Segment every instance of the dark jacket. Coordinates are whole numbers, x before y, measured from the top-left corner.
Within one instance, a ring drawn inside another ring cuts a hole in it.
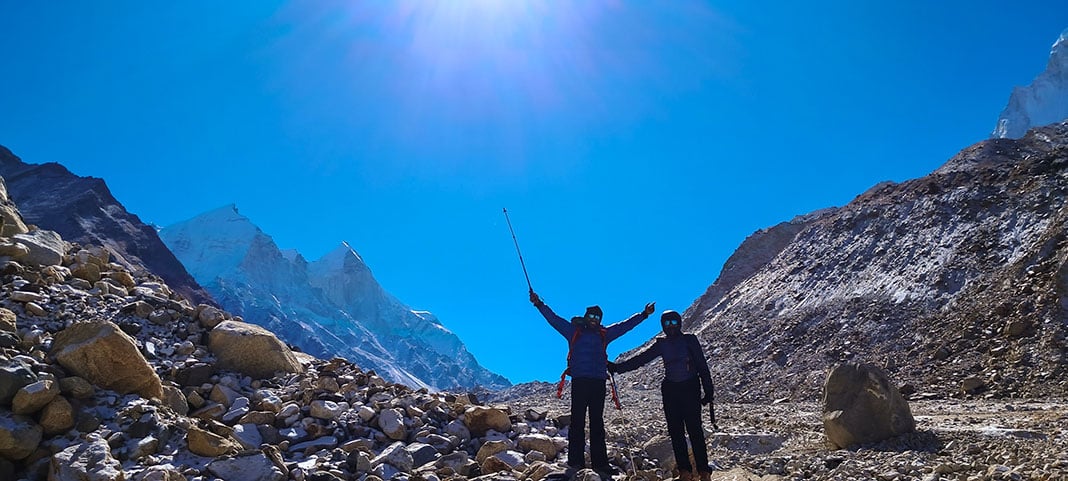
[[[636,314],[627,319],[604,328],[604,337],[600,332],[601,328],[592,328],[580,327],[562,318],[556,314],[545,304],[541,304],[536,307],[550,325],[570,342],[574,336],[574,341],[570,348],[570,361],[568,367],[573,378],[580,377],[602,379],[608,379],[606,345],[635,327],[649,316],[641,312]],[[576,329],[583,331],[575,336]]]
[[[711,393],[713,388],[711,377],[706,358],[697,337],[691,333],[674,336],[664,336],[656,338],[653,344],[629,359],[616,364],[617,372],[625,372],[633,370],[646,364],[658,356],[663,359],[665,371],[665,382],[681,382],[699,376],[705,393]]]

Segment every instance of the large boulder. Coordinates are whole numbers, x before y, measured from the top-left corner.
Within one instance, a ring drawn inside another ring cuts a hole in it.
[[[48,476],[48,481],[124,481],[126,478],[120,462],[112,457],[109,445],[106,441],[98,437],[94,437],[86,442],[73,445],[61,451],[53,456],[50,464]]]
[[[161,380],[138,349],[133,339],[122,331],[116,324],[108,321],[75,322],[55,336],[52,352],[57,362],[66,369],[98,386],[124,393],[137,393],[145,398],[163,399],[163,392]]]
[[[15,235],[13,239],[30,249],[28,254],[17,259],[20,263],[31,265],[39,265],[43,266],[60,265],[63,260],[63,256],[70,246],[55,232],[47,230],[39,229],[31,232]]]
[[[209,348],[217,358],[217,367],[237,371],[254,378],[270,378],[277,372],[285,372],[290,373],[303,372],[303,368],[292,351],[272,333],[261,327],[243,322],[229,320],[219,323],[209,334]]]
[[[824,429],[828,440],[837,448],[848,448],[856,445],[876,442],[915,430],[915,422],[907,403],[896,387],[891,384],[886,374],[876,366],[868,364],[846,363],[835,367],[828,376],[824,385],[823,416]]]

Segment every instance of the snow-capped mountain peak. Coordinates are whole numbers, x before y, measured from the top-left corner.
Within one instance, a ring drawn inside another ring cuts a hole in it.
[[[239,213],[236,205],[230,204],[207,212],[195,218],[169,226],[159,232],[162,236],[166,233],[165,242],[172,251],[182,251],[186,257],[180,259],[195,279],[212,280],[223,273],[237,268],[245,258],[244,253],[257,237],[264,236],[263,232],[248,219]],[[235,249],[235,246],[245,246],[245,249]]]
[[[446,328],[431,313],[413,310],[382,288],[361,256],[346,242],[314,261],[309,262],[295,250],[281,251],[271,238],[230,205],[163,229],[159,235],[202,285],[228,310],[240,315],[247,321],[265,326],[283,339],[318,357],[342,356],[362,366],[375,369],[386,378],[412,386],[442,389],[481,386],[495,388],[509,385],[507,380],[479,365],[457,336]]]
[[[1047,125],[1068,119],[1068,30],[1064,30],[1053,45],[1045,71],[1038,75],[1029,86],[1015,88],[1010,97],[1008,104],[1001,114],[992,136],[996,138],[1020,138],[1031,128]]]

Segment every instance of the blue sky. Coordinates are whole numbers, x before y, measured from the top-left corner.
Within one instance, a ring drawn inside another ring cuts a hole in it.
[[[514,381],[554,380],[564,365],[567,346],[527,302],[526,286],[501,209],[507,206],[535,288],[562,317],[580,314],[588,304],[601,304],[607,320],[621,320],[652,300],[662,309],[684,310],[714,281],[724,261],[748,234],[813,210],[844,204],[878,182],[923,177],[961,149],[988,136],[1013,87],[1029,83],[1044,67],[1051,44],[1068,25],[1068,2],[987,2],[977,1],[812,2],[559,0],[412,0],[408,1],[82,2],[0,2],[0,142],[29,163],[58,162],[80,175],[102,177],[125,207],[146,221],[165,226],[232,202],[284,248],[295,248],[313,260],[346,240],[360,252],[384,287],[414,308],[430,310],[461,337],[482,364]],[[610,346],[610,355],[635,347],[659,331],[655,317]]]

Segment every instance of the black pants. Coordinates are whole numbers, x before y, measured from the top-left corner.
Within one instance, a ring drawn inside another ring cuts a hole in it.
[[[594,468],[608,467],[608,461],[604,420],[604,407],[606,391],[606,380],[593,378],[573,378],[571,385],[571,422],[568,435],[568,465],[572,467],[585,467],[585,425],[587,409],[589,413],[590,447],[591,461]]]
[[[695,461],[699,472],[708,472],[708,462],[707,449],[701,419],[700,386],[699,379],[695,377],[689,380],[678,382],[663,381],[662,386],[663,405],[670,438],[675,459],[680,470],[693,471],[690,461],[685,436],[685,432],[689,434]]]

